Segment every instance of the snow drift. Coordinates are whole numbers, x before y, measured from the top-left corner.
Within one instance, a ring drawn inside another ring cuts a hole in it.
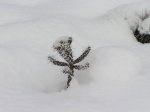
[[[133,29],[134,31],[139,20],[138,15],[142,14],[145,10],[149,10],[150,1],[144,1],[136,3],[128,4],[131,1],[121,0],[105,1],[101,0],[87,1],[78,0],[76,1],[52,0],[48,1],[48,0],[41,1],[41,0],[26,1],[12,0],[14,1],[6,0],[7,1],[0,0],[0,15],[2,16],[0,19],[0,53],[1,51],[0,60],[0,98],[2,102],[0,104],[0,111],[5,112],[13,111],[18,112],[22,111],[27,112],[47,112],[51,111],[60,112],[68,112],[72,111],[79,112],[87,111],[92,112],[106,111],[109,112],[113,111],[118,112],[142,112],[149,112],[149,85],[150,61],[149,44],[143,45],[137,42],[133,34]],[[66,76],[62,74],[60,68],[56,67],[49,63],[47,58],[49,55],[53,55],[58,58],[61,59],[57,54],[53,54],[51,47],[54,41],[59,37],[65,35],[71,36],[75,39],[72,46],[74,51],[74,57],[78,57],[81,53],[85,46],[92,45],[92,51],[85,61],[90,62],[90,69],[79,73],[76,70],[76,76],[70,88],[66,92],[64,89],[66,82]],[[143,23],[144,28],[149,32],[149,25]],[[125,3],[126,5],[118,6]],[[133,0],[137,2],[139,0]]]

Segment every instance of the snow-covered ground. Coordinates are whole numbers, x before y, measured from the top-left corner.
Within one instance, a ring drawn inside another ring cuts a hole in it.
[[[150,2],[147,0],[110,0],[112,1],[106,0],[0,0],[0,112],[149,112],[150,110],[149,103],[150,105],[150,68],[150,44],[142,44],[137,42],[133,34],[133,31],[139,21],[139,15],[142,15],[146,11],[150,11]],[[80,72],[76,71],[76,75],[69,89],[65,90],[67,78],[61,71],[61,68],[55,66],[50,63],[47,58],[49,55],[53,55],[60,59],[60,57],[52,49],[53,42],[62,36],[72,36],[74,40],[72,45],[74,53],[74,57],[78,57],[82,52],[86,46],[91,45],[92,50],[85,61],[90,62],[90,69]],[[150,29],[150,24],[148,19],[145,23],[141,23],[148,33]]]

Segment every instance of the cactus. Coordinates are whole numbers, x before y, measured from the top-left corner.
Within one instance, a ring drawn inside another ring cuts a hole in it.
[[[85,56],[86,58],[89,53],[91,49],[91,47],[90,46],[86,48],[82,54],[76,59],[74,61],[73,56],[73,54],[71,46],[72,41],[72,37],[67,37],[64,39],[60,39],[56,42],[55,42],[53,46],[54,50],[58,51],[57,52],[66,62],[57,61],[56,59],[51,56],[48,57],[48,60],[55,65],[65,67],[62,72],[63,72],[63,73],[68,75],[67,85],[67,89],[70,85],[70,81],[71,83],[72,78],[74,75],[74,70],[84,70],[88,68],[89,68],[89,63],[85,63],[84,65],[76,65],[79,63],[84,60]]]

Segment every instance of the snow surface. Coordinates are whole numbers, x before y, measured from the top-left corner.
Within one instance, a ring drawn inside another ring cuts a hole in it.
[[[139,16],[143,14],[143,12],[150,10],[150,2],[147,0],[110,0],[48,0],[0,0],[0,54],[0,112],[85,112],[150,112],[150,92],[149,88],[150,84],[150,50],[150,45],[138,43],[133,34],[138,22],[140,21]],[[61,60],[59,55],[53,51],[52,46],[54,41],[60,37],[65,35],[73,37],[73,41],[72,45],[75,59],[81,54],[85,47],[89,45],[92,47],[92,51],[85,60],[85,62],[90,62],[90,69],[83,71],[75,71],[76,75],[72,82],[71,87],[67,90],[63,90],[66,86],[67,77],[61,71],[62,68],[55,66],[48,62],[47,56],[52,55]],[[150,27],[149,23],[150,19],[148,19],[140,25],[144,28],[143,32],[149,31]]]

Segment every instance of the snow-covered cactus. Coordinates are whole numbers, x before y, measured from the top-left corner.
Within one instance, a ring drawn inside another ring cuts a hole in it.
[[[51,56],[48,57],[49,61],[55,65],[59,66],[63,66],[64,68],[62,72],[63,72],[63,73],[68,75],[67,85],[67,89],[70,85],[70,81],[71,83],[72,78],[74,75],[74,69],[79,70],[84,70],[88,68],[89,68],[89,63],[85,63],[84,65],[77,65],[77,63],[81,62],[89,53],[91,49],[91,47],[87,47],[83,53],[76,59],[74,61],[73,56],[73,54],[71,46],[72,41],[72,37],[64,37],[66,38],[62,38],[55,42],[53,46],[54,50],[58,51],[57,52],[66,62],[57,61],[56,59]]]
[[[137,27],[134,32],[134,36],[136,37],[137,41],[143,43],[143,44],[146,43],[150,43],[150,12],[146,11],[140,15],[139,16],[140,19],[138,20],[140,20],[137,26]]]

